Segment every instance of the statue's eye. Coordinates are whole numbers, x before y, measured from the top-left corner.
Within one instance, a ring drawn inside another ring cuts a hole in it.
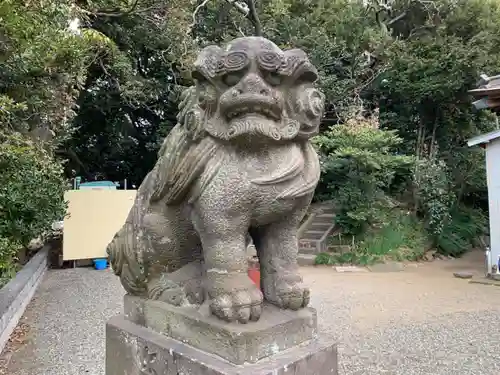
[[[234,72],[232,73],[228,73],[223,76],[222,79],[225,85],[230,86],[234,86],[237,84],[238,84],[242,77],[242,75]]]
[[[282,82],[282,77],[279,73],[275,72],[270,72],[266,74],[265,78],[268,83],[273,86],[279,86]]]

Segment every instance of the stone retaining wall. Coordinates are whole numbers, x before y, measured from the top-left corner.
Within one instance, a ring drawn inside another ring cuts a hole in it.
[[[48,267],[48,259],[49,247],[45,246],[24,266],[10,282],[0,289],[0,352],[2,351],[32,298]]]

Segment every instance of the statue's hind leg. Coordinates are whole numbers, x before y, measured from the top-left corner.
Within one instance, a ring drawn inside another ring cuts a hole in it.
[[[204,276],[204,269],[201,260],[201,246],[199,238],[190,221],[180,207],[176,211],[174,207],[168,207],[168,213],[161,213],[150,212],[144,217],[145,243],[147,248],[144,252],[144,259],[148,269],[149,278],[147,286],[149,298],[163,301],[175,305],[181,305],[187,302],[192,303],[202,303],[204,299],[204,292],[202,286],[202,280]]]
[[[186,303],[195,304],[199,304],[203,303],[205,295],[203,286],[204,270],[203,263],[198,259],[187,264],[176,271],[170,273],[166,272],[158,273],[149,281],[148,286],[149,298],[159,300],[173,305],[180,306]]]

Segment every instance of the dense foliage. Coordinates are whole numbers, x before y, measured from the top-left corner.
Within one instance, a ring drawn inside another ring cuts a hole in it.
[[[316,138],[322,170],[321,180],[316,192],[318,199],[332,199],[338,207],[336,220],[348,233],[359,234],[365,231],[371,226],[379,224],[382,216],[390,205],[394,205],[391,195],[397,188],[397,177],[407,175],[413,164],[413,158],[395,154],[395,149],[403,141],[392,131],[385,131],[378,129],[378,123],[374,119],[368,120],[363,118],[350,120],[344,125],[336,125]]]
[[[63,197],[66,182],[61,161],[54,157],[53,152],[59,143],[70,137],[73,130],[74,104],[83,86],[89,63],[100,48],[99,39],[87,34],[83,35],[71,30],[69,22],[76,16],[70,1],[47,2],[43,1],[22,2],[15,0],[0,1],[0,284],[16,270],[15,262],[18,251],[47,230],[55,220],[61,220],[65,212],[65,205]]]
[[[66,208],[63,196],[67,185],[62,166],[44,149],[19,134],[9,134],[1,132],[0,137],[0,274],[1,279],[12,272],[13,262],[17,253],[23,245],[27,245],[31,239],[36,238],[44,233],[51,225],[55,221],[61,220],[65,213]]]
[[[69,21],[75,16],[70,1],[47,2],[41,1],[23,2],[16,0],[5,0],[0,3],[0,124],[2,128],[31,134],[40,141],[53,141],[55,137],[66,137],[71,130],[75,107],[74,103],[85,81],[88,66],[98,45],[92,41],[92,37],[88,35],[79,35],[69,29]]]
[[[364,254],[376,248],[394,247],[405,238],[419,238],[408,242],[422,244],[421,236],[401,228],[405,236],[394,236],[387,225],[403,215],[402,224],[422,230],[430,245],[447,254],[458,255],[471,246],[473,239],[485,231],[484,217],[487,199],[483,150],[466,147],[466,139],[497,127],[497,116],[484,112],[474,112],[467,91],[474,87],[481,73],[496,74],[500,72],[500,2],[492,0],[205,0],[91,0],[2,0],[0,4],[0,128],[8,134],[20,133],[42,144],[56,171],[64,158],[66,177],[83,176],[84,180],[99,177],[117,181],[125,178],[137,186],[152,166],[162,139],[175,124],[176,108],[180,91],[191,83],[189,68],[199,47],[244,35],[260,34],[273,40],[281,47],[299,47],[307,51],[320,73],[320,85],[326,96],[326,114],[316,144],[321,155],[323,175],[315,200],[334,199],[338,209],[338,221],[347,235],[356,235],[357,251]],[[16,155],[15,148],[3,150],[10,158],[18,157],[20,165],[33,165],[35,157]],[[59,207],[60,191],[55,173],[54,187],[54,208]],[[398,213],[388,217],[387,207],[397,207]],[[380,236],[395,239],[380,245]],[[8,241],[26,241],[16,235]],[[2,238],[1,248],[9,247]]]

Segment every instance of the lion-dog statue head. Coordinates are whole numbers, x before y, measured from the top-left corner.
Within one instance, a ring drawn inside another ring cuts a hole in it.
[[[225,49],[211,45],[200,52],[193,73],[196,85],[184,93],[180,107],[179,122],[183,123],[194,139],[202,137],[204,132],[218,140],[231,141],[252,136],[259,136],[273,142],[287,142],[293,140],[304,140],[317,134],[319,124],[323,114],[324,95],[312,86],[317,78],[317,72],[303,51],[298,49],[283,51],[270,41],[259,37],[244,37],[232,41]]]

